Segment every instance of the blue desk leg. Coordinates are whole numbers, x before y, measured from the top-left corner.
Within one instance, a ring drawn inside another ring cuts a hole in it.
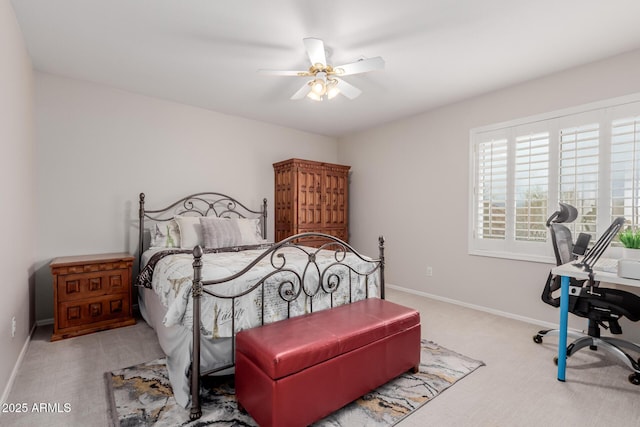
[[[566,362],[567,338],[568,320],[569,290],[570,278],[567,276],[561,276],[561,283],[560,308],[560,326],[558,348],[558,361],[557,368],[558,366],[557,380],[565,382]]]

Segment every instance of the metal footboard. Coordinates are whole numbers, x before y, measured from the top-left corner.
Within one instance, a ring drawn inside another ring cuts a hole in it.
[[[191,406],[190,417],[193,421],[202,415],[200,396],[200,385],[201,375],[215,372],[232,367],[235,363],[235,338],[232,342],[231,350],[232,354],[230,365],[203,373],[200,367],[201,341],[201,298],[206,297],[218,298],[231,301],[231,330],[234,337],[236,333],[236,300],[256,293],[260,295],[261,319],[260,324],[265,324],[265,296],[271,290],[287,308],[285,319],[292,316],[291,306],[302,297],[309,301],[308,312],[325,308],[314,307],[314,298],[321,296],[329,300],[329,308],[337,304],[335,296],[339,289],[348,296],[346,303],[354,302],[354,287],[359,283],[364,282],[364,298],[376,295],[369,295],[370,280],[376,280],[380,298],[385,299],[384,267],[384,239],[381,235],[378,240],[378,259],[371,259],[359,253],[347,243],[333,236],[320,233],[302,233],[288,238],[277,243],[262,253],[242,270],[227,277],[217,279],[203,280],[203,249],[199,246],[194,249],[192,294],[193,304],[193,341],[191,371]],[[255,266],[260,262],[269,264],[268,269],[262,273],[259,279],[248,288],[234,295],[228,295],[217,291],[216,285],[229,283],[254,270]],[[293,251],[304,255],[304,265],[293,265],[287,257]],[[300,243],[310,239],[323,242],[317,247],[308,247]],[[322,265],[317,261],[321,253],[326,261],[327,253],[331,256],[330,262]],[[357,270],[348,262],[347,258],[357,260],[362,268]],[[348,271],[347,280],[336,272],[338,268]]]

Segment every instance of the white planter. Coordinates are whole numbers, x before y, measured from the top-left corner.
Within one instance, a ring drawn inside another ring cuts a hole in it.
[[[636,260],[640,260],[640,249],[623,248],[622,257],[624,259]]]

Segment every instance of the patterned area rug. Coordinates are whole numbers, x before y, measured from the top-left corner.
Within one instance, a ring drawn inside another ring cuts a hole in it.
[[[233,376],[204,378],[202,383],[205,393],[202,399],[203,418],[189,422],[189,410],[181,407],[175,402],[168,378],[164,358],[111,372],[105,374],[109,394],[112,425],[121,427],[136,426],[221,426],[258,426],[249,415],[238,410],[234,395]],[[484,364],[423,339],[421,357],[420,372],[416,374],[406,373],[337,411],[333,414],[318,422],[313,426],[389,426],[394,425],[462,378]]]

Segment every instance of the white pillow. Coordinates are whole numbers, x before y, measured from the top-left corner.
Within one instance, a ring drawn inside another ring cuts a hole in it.
[[[258,219],[229,218],[207,217],[202,217],[200,220],[204,242],[204,246],[208,248],[220,248],[253,245],[259,244],[263,242],[260,232],[259,223]]]
[[[155,248],[161,247],[162,248],[175,248],[180,247],[180,234],[178,225],[174,219],[167,222],[155,223],[150,230],[150,234],[151,238],[150,243],[150,247]]]
[[[176,220],[180,233],[180,247],[184,249],[192,249],[198,245],[203,245],[204,242],[200,222],[201,217],[195,216],[175,216],[174,219]]]
[[[242,244],[245,245],[250,245],[259,244],[264,242],[262,235],[260,224],[260,220],[258,218],[252,219],[238,218],[240,219],[235,219],[238,225],[240,231]]]

